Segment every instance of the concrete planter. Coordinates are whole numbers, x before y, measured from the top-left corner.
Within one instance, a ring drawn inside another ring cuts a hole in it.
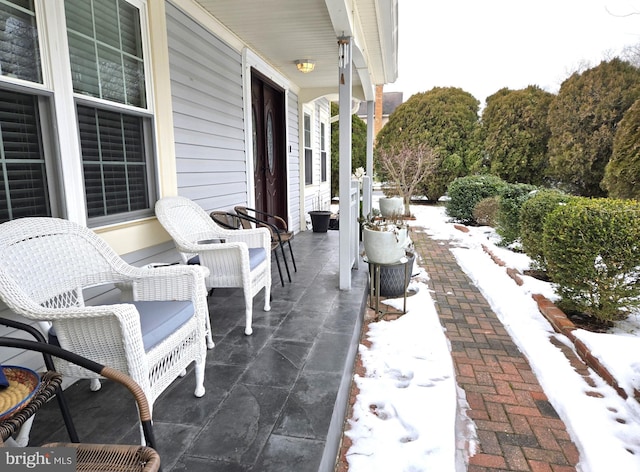
[[[382,217],[388,218],[401,215],[404,213],[404,205],[402,197],[384,197],[379,199],[379,206]]]
[[[367,259],[371,262],[382,264],[392,264],[398,262],[401,258],[405,256],[405,250],[410,243],[407,227],[391,230],[372,230],[363,226],[363,244]]]

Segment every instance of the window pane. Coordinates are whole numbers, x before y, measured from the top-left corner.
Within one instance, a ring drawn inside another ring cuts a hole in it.
[[[122,58],[120,52],[98,45],[98,52],[99,74],[101,90],[101,98],[120,103],[127,103],[126,99],[124,83]]]
[[[146,108],[145,82],[139,10],[123,0],[65,0],[65,6],[74,91],[111,101]]]
[[[321,181],[326,183],[327,179],[327,155],[326,151],[321,151]]]
[[[0,90],[0,222],[27,216],[51,216],[48,194],[44,156],[41,139],[38,104],[37,97],[19,93]]]
[[[42,83],[40,59],[40,54],[38,46],[37,31],[33,1],[15,1],[9,2],[16,6],[11,6],[4,3],[0,3],[0,73],[5,76],[17,78],[33,82]]]
[[[310,115],[306,114],[304,116],[304,146],[307,147],[311,147],[311,124]]]
[[[86,197],[89,217],[100,217],[150,208],[149,197],[149,186],[143,136],[143,118],[105,110],[79,105],[78,110]]]
[[[94,8],[94,16],[100,20],[95,23],[96,39],[100,42],[104,43],[116,49],[120,49],[119,28],[117,2],[116,0],[102,0],[93,2]]]
[[[313,182],[312,154],[312,150],[308,148],[304,150],[305,160],[305,184],[308,185],[312,184]]]
[[[100,91],[97,61],[96,57],[95,44],[87,41],[84,37],[69,31],[68,38],[70,55],[72,59],[71,66],[72,76],[74,91],[96,97],[100,97]],[[78,88],[77,84],[83,84]]]

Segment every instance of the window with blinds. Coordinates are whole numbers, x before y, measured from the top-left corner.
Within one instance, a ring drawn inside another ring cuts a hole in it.
[[[327,163],[326,140],[326,132],[325,123],[321,123],[320,128],[321,163],[321,182],[327,182]]]
[[[150,213],[154,190],[150,177],[152,152],[144,144],[149,141],[150,115],[147,111],[140,13],[137,8],[123,0],[64,0],[73,86],[77,99],[77,111],[88,218],[96,224],[111,222],[118,215],[142,211]],[[142,112],[135,114],[120,105],[138,107]],[[83,96],[95,97],[100,100],[85,103]]]
[[[40,131],[38,98],[31,95],[0,90],[0,223],[17,218],[31,216],[51,216],[48,193],[45,161]]]
[[[21,79],[42,84],[42,78],[34,4],[33,0],[3,0],[0,4],[0,74],[4,76]]]
[[[150,207],[147,191],[148,186],[143,133],[143,126],[141,118],[120,113],[79,105],[77,109],[83,161],[83,168],[86,190],[87,209],[89,218],[142,210]]]
[[[310,186],[313,182],[313,161],[312,157],[313,155],[311,145],[311,119],[310,115],[305,113],[304,116],[304,146],[305,184]]]
[[[65,0],[65,7],[72,74],[73,86],[75,92],[124,104],[145,108],[145,83],[139,10],[122,0]]]

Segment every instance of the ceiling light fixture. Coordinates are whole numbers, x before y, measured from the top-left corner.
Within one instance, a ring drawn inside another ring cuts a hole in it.
[[[313,71],[315,67],[315,61],[310,59],[302,59],[294,61],[298,70],[303,73],[308,73]]]

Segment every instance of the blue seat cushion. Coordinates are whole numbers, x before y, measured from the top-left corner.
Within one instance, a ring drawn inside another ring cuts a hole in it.
[[[253,270],[261,263],[266,260],[266,252],[264,248],[248,248],[249,255],[250,261],[250,270]],[[186,264],[199,265],[200,263],[199,256],[196,255],[188,260]]]
[[[187,322],[195,313],[194,307],[192,301],[135,301],[133,302],[126,302],[134,305],[140,314],[140,324],[143,340],[144,349],[147,352],[154,347]],[[49,332],[49,343],[60,346],[53,328]]]

